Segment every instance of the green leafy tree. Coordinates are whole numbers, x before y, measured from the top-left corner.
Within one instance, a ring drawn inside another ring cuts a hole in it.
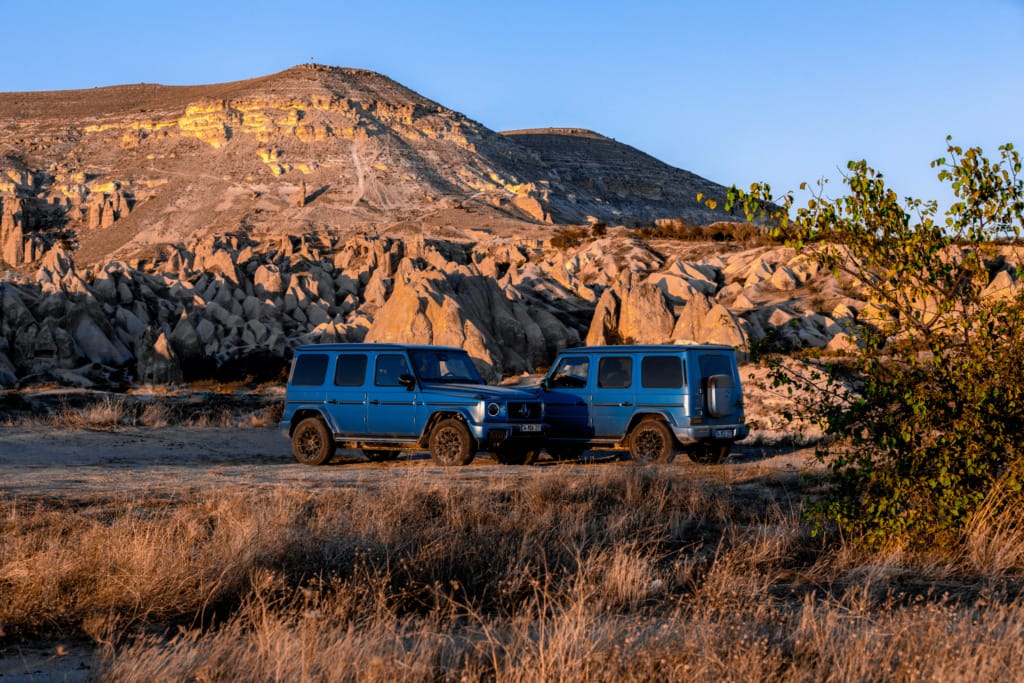
[[[1021,504],[1024,479],[1024,295],[1015,282],[1021,275],[1018,242],[1024,222],[1024,194],[1020,157],[1011,144],[999,147],[999,160],[991,161],[977,148],[961,149],[947,139],[948,156],[932,162],[940,180],[950,184],[956,199],[939,221],[936,201],[901,200],[864,161],[850,162],[843,182],[849,192],[838,200],[824,197],[824,183],[819,183],[806,205],[795,210],[792,195],[773,199],[768,185],[756,184],[747,192],[730,189],[726,209],[741,205],[749,218],[766,216],[772,232],[808,253],[848,286],[857,287],[870,303],[859,315],[855,331],[860,347],[845,358],[831,359],[810,375],[775,369],[775,384],[800,386],[826,398],[809,403],[804,410],[827,434],[817,456],[830,466],[827,492],[809,507],[818,522],[832,521],[872,545],[901,544],[953,547],[976,510]]]

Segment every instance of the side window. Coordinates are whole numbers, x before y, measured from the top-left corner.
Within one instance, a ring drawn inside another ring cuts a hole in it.
[[[324,383],[328,361],[328,356],[324,354],[303,354],[296,358],[292,368],[290,383],[296,386],[320,386]]]
[[[335,370],[334,383],[337,386],[357,387],[363,385],[366,376],[367,358],[366,354],[343,354],[338,356]]]
[[[404,374],[411,374],[405,356],[398,354],[382,354],[377,357],[375,375],[375,384],[378,386],[400,386],[399,378]]]
[[[632,381],[632,357],[604,357],[599,360],[598,369],[598,388],[630,388]]]
[[[677,356],[649,356],[643,358],[641,364],[641,382],[643,388],[660,389],[675,389],[684,387],[684,367],[682,359]]]
[[[557,366],[555,371],[552,375],[551,384],[556,387],[571,388],[581,388],[586,386],[589,369],[589,359],[584,357],[576,358],[564,358]]]

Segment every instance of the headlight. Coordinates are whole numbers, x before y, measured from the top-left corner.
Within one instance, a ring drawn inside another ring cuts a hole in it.
[[[499,404],[493,402],[488,404],[486,409],[489,416],[494,417],[498,416],[501,412],[501,408]]]

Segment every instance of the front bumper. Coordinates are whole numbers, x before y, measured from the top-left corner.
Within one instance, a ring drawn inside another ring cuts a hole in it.
[[[484,447],[497,447],[513,443],[529,444],[533,442],[540,442],[546,440],[550,427],[545,423],[536,422],[528,423],[511,423],[489,422],[482,424],[473,424],[469,425],[470,430],[476,440]]]

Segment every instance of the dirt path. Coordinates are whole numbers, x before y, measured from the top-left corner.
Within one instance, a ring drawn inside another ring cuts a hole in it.
[[[357,451],[341,451],[332,464],[314,469],[297,464],[292,457],[288,440],[276,429],[183,428],[127,428],[110,431],[33,427],[0,427],[0,499],[58,496],[77,499],[113,494],[171,493],[229,487],[260,489],[288,485],[324,487],[373,485],[398,477],[471,481],[538,476],[553,465],[566,473],[598,466],[631,466],[610,454],[596,454],[595,462],[571,463],[543,463],[538,467],[522,468],[503,466],[482,454],[467,468],[435,467],[425,452],[408,452],[395,462],[366,463]],[[753,447],[737,447],[724,465],[710,467],[694,465],[681,455],[673,465],[699,476],[712,475],[741,479],[774,472],[801,471],[810,467],[809,451],[766,450]]]

